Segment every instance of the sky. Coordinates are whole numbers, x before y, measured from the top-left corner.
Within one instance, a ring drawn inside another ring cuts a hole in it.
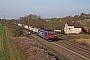
[[[71,16],[80,15],[82,13],[88,13],[86,14],[90,13],[90,0],[0,0],[0,19],[4,18],[4,15],[6,19],[17,19],[21,17],[26,16],[30,14],[36,15],[38,15],[36,16],[41,15],[42,18],[53,18],[53,17],[57,18],[61,17],[60,18],[67,16]]]

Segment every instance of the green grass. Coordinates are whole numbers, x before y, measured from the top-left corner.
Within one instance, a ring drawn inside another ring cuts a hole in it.
[[[10,36],[9,32],[6,26],[7,25],[1,25],[0,28],[0,60],[26,60],[25,56],[23,55],[21,50],[19,49],[12,36]]]
[[[0,27],[2,25],[0,22]]]
[[[2,47],[1,51],[0,52],[0,60],[10,60],[9,51],[9,50],[6,40],[6,35],[4,34],[6,34],[5,30],[5,26],[1,25],[3,26],[0,26],[0,38],[1,38],[0,42],[3,42],[0,44],[1,46],[0,47]]]

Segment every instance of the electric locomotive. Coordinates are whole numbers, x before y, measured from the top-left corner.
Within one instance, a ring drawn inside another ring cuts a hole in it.
[[[47,30],[39,29],[37,34],[41,37],[46,39],[50,41],[53,41],[55,37],[54,34],[55,33],[51,30]]]

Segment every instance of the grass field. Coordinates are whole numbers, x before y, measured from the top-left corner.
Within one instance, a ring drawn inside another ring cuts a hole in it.
[[[19,49],[12,36],[10,36],[7,28],[6,25],[1,25],[0,28],[0,60],[26,60],[24,55],[22,53],[20,49]]]

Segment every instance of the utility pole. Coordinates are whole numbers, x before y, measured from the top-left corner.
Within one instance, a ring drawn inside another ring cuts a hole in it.
[[[28,18],[28,29],[30,25],[30,18]],[[30,35],[30,30],[28,30],[28,35]]]
[[[30,24],[30,18],[28,18],[28,27]]]
[[[5,16],[4,14],[4,18],[5,20]]]
[[[48,29],[50,29],[50,22],[51,21],[47,20],[48,24]]]

